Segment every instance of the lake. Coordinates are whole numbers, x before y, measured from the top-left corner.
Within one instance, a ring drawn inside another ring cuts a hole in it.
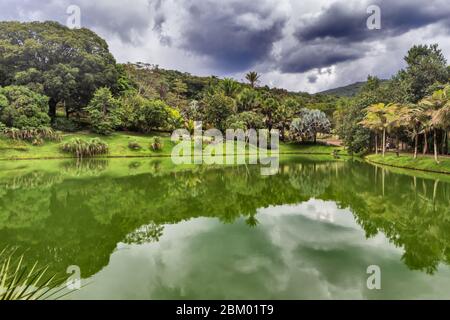
[[[376,167],[359,160],[337,159],[326,156],[292,156],[281,158],[279,174],[271,176],[261,176],[258,166],[174,166],[169,159],[141,159],[14,161],[0,161],[0,247],[16,247],[25,252],[25,260],[32,265],[35,261],[49,266],[51,272],[64,274],[69,266],[79,266],[85,287],[65,297],[71,299],[387,299],[450,298],[450,177]],[[381,289],[370,290],[367,285],[368,266],[377,266],[381,272]]]

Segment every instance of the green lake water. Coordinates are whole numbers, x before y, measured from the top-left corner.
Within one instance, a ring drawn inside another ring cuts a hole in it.
[[[355,160],[335,160],[331,157],[293,157],[282,158],[278,175],[261,176],[259,166],[212,166],[176,167],[167,159],[118,159],[82,161],[66,160],[0,162],[0,247],[16,247],[25,252],[26,262],[48,265],[52,273],[64,273],[69,265],[79,266],[85,287],[65,297],[69,299],[382,299],[450,298],[450,179],[446,176],[429,176],[418,173],[388,170]],[[367,268],[372,265],[380,266],[381,274],[381,290],[368,290],[367,285]]]

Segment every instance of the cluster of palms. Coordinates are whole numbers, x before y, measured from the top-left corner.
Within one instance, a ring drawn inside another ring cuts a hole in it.
[[[249,86],[244,85],[230,78],[225,78],[215,85],[209,87],[203,99],[198,102],[192,102],[182,114],[188,119],[187,126],[189,130],[193,129],[192,124],[194,120],[202,119],[209,127],[215,127],[224,130],[225,128],[246,130],[251,129],[265,129],[269,131],[276,129],[280,131],[280,138],[284,141],[288,139],[315,142],[319,133],[329,133],[331,129],[331,124],[325,113],[319,110],[306,108],[300,98],[273,94],[265,88],[257,88],[260,76],[257,72],[249,72],[246,76]]]
[[[450,85],[447,85],[421,100],[417,104],[379,103],[371,105],[365,109],[366,115],[361,124],[372,131],[375,137],[375,151],[378,155],[379,145],[379,137],[381,134],[382,153],[384,157],[386,150],[386,142],[388,134],[394,134],[397,141],[396,146],[398,155],[399,141],[399,135],[403,132],[407,133],[411,140],[414,146],[414,158],[417,158],[419,143],[419,136],[423,136],[423,154],[427,154],[429,149],[428,141],[431,134],[433,138],[433,148],[435,160],[439,164],[438,154],[445,153],[448,142],[448,131],[450,131]],[[442,148],[440,152],[438,145],[438,135],[442,136],[441,141]]]

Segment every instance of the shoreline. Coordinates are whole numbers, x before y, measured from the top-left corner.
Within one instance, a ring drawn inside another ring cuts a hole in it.
[[[450,169],[446,171],[444,166],[442,170],[430,168],[422,168],[414,166],[408,165],[402,165],[388,162],[390,158],[387,158],[387,161],[383,161],[375,160],[371,159],[371,157],[375,157],[375,154],[369,154],[371,155],[364,156],[363,159],[370,164],[395,168],[415,171],[429,173],[446,175],[446,176],[450,175]],[[414,161],[419,162],[424,159],[423,163],[430,162],[435,164],[434,159],[426,157],[422,157],[417,159],[409,158],[409,154],[407,161]]]
[[[44,157],[40,157],[18,158],[0,158],[0,161],[4,162],[5,161],[15,161],[48,160],[61,160],[76,159],[81,160],[104,159],[122,159],[145,158],[167,158],[171,157],[171,154],[162,154],[158,155],[155,154],[151,155],[130,155],[122,156],[118,155],[104,156],[88,157],[82,158],[78,158],[74,156],[66,156]],[[333,153],[317,152],[281,152],[272,156],[281,155],[322,155],[333,156]],[[256,155],[258,154],[251,154],[245,153],[247,154],[236,154],[233,156],[239,156],[243,155],[247,156]],[[349,155],[343,154],[339,157],[350,157]],[[222,155],[225,157],[226,155]]]

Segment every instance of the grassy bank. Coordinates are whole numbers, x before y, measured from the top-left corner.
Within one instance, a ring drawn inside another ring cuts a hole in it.
[[[80,132],[76,133],[67,133],[63,135],[61,142],[47,142],[43,145],[39,146],[34,146],[27,142],[11,140],[0,136],[0,160],[17,159],[45,159],[72,158],[72,155],[61,151],[60,146],[63,143],[68,141],[73,138],[80,138],[84,139],[99,138],[108,144],[109,150],[107,157],[155,157],[170,156],[173,148],[175,144],[170,140],[170,136],[166,135],[149,135],[130,133],[115,133],[110,136],[101,136],[85,132]],[[280,143],[280,154],[332,154],[334,150],[339,150],[343,154],[342,148],[332,146],[289,143]],[[163,146],[162,150],[158,151],[153,151],[150,146],[155,136],[160,136]],[[142,148],[139,150],[133,150],[128,147],[130,141],[137,142]]]
[[[381,155],[370,155],[365,158],[370,162],[378,164],[407,169],[420,170],[428,172],[443,173],[450,174],[450,158],[446,157],[442,157],[439,164],[435,162],[433,157],[425,156],[420,156],[416,159],[413,158],[412,155],[408,155],[402,154],[398,157],[394,154],[388,154],[384,157]]]

